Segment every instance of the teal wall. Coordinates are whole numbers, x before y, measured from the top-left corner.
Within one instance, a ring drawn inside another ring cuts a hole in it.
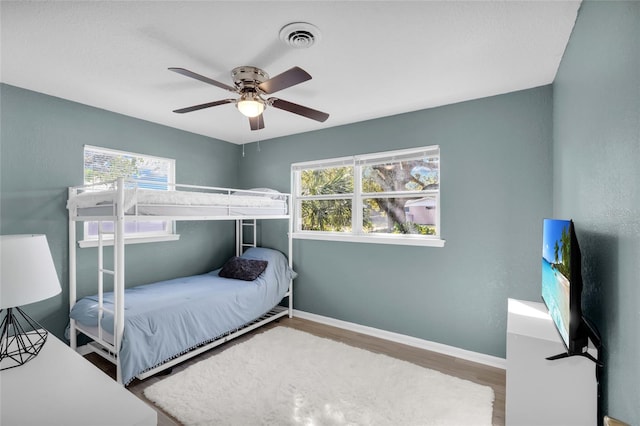
[[[441,167],[442,235],[447,244],[440,248],[301,240],[294,240],[294,267],[299,274],[295,282],[295,305],[296,309],[500,357],[505,357],[507,297],[539,300],[541,220],[552,213],[552,93],[550,85],[539,88],[272,140],[248,145],[240,162],[240,183],[242,187],[269,186],[286,192],[290,184],[290,163],[437,144],[441,146]],[[262,244],[286,249],[286,229],[281,224],[262,224]]]
[[[437,144],[442,148],[442,235],[447,241],[445,248],[433,248],[312,241],[295,241],[294,261],[301,278],[296,280],[296,308],[307,311],[501,357],[505,356],[506,298],[538,299],[539,272],[537,262],[541,219],[551,213],[552,188],[551,151],[551,87],[545,87],[299,135],[247,145],[243,157],[238,146],[10,86],[1,84],[0,233],[46,233],[63,287],[62,295],[29,306],[27,310],[60,337],[68,320],[68,273],[66,187],[82,183],[82,146],[88,144],[173,158],[177,160],[177,181],[197,184],[238,187],[268,186],[289,191],[291,162]],[[230,223],[179,222],[179,242],[127,246],[127,285],[133,285],[213,269],[233,253],[233,228]],[[78,249],[79,295],[94,293],[96,249]],[[260,243],[286,251],[286,223],[276,221],[260,224]]]
[[[640,424],[640,273],[640,2],[587,2],[583,3],[554,84],[554,214],[559,217],[573,218],[583,257],[584,313],[595,322],[601,333],[604,345],[605,372],[603,412],[635,425]]]
[[[176,178],[180,183],[237,187],[237,167],[241,152],[238,146],[41,94],[6,85],[0,85],[0,218],[0,234],[46,233],[63,290],[62,294],[51,299],[27,306],[26,310],[58,337],[62,337],[68,318],[68,227],[66,207],[67,187],[83,184],[83,145],[87,144],[172,158],[176,159]],[[149,281],[205,272],[218,266],[234,253],[234,226],[232,222],[182,222],[178,224],[179,241],[156,244],[142,244],[127,246],[127,285],[141,284]],[[83,296],[96,291],[87,284],[96,282],[96,248],[78,249],[78,293]]]

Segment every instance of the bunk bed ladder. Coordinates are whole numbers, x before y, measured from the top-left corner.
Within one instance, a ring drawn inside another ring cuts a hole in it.
[[[257,219],[237,219],[236,222],[236,256],[241,256],[244,252],[246,248],[257,247]],[[245,242],[245,227],[250,227],[252,232],[250,242]]]
[[[105,312],[111,313],[114,317],[115,322],[115,315],[114,311],[104,307],[104,278],[105,274],[112,276],[115,284],[115,272],[116,271],[104,268],[104,235],[113,235],[115,238],[115,232],[111,231],[105,231],[103,228],[103,221],[99,221],[98,224],[98,337],[101,342],[104,342],[102,323],[102,318]],[[114,244],[114,254],[116,248]],[[115,323],[114,325],[114,331],[115,329]]]

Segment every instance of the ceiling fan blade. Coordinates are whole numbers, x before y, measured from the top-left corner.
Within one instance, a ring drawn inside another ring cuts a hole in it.
[[[251,129],[252,130],[259,130],[264,128],[264,123],[263,114],[261,114],[255,117],[249,117],[249,121]]]
[[[297,104],[291,102],[276,98],[269,98],[268,101],[270,105],[276,108],[280,109],[312,119],[320,122],[324,122],[329,118],[329,114]]]
[[[195,111],[224,104],[233,103],[237,100],[233,99],[226,99],[207,103],[193,106],[179,109],[172,111],[175,113],[186,113]]]
[[[265,81],[258,85],[259,89],[268,94],[274,93],[278,91],[298,84],[311,79],[311,75],[302,69],[296,66],[270,79]]]
[[[236,88],[230,86],[225,84],[209,78],[193,72],[183,68],[170,67],[169,70],[170,70],[188,77],[193,78],[198,80],[218,87],[232,92],[237,92]]]

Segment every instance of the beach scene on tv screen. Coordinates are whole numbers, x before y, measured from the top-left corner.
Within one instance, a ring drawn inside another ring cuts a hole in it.
[[[570,303],[570,221],[552,220],[544,220],[542,262],[542,296],[549,310],[550,315],[557,327],[564,341],[568,347],[569,337]]]

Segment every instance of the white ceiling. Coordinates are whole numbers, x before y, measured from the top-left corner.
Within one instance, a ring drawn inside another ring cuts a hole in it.
[[[133,1],[17,2],[1,1],[1,82],[234,143],[252,142],[545,85],[553,81],[575,21],[580,1],[331,1],[252,1]],[[297,65],[309,72],[314,79],[276,93],[281,98],[332,114],[323,124],[271,107],[264,112],[265,130],[250,131],[248,122],[231,103],[186,114],[173,114],[174,109],[230,97],[227,91],[166,70],[170,67],[182,67],[232,86],[230,69],[242,65],[259,66],[273,76]],[[279,31],[286,24],[299,21],[312,23],[321,30],[321,41],[308,49],[292,49],[279,40]]]

